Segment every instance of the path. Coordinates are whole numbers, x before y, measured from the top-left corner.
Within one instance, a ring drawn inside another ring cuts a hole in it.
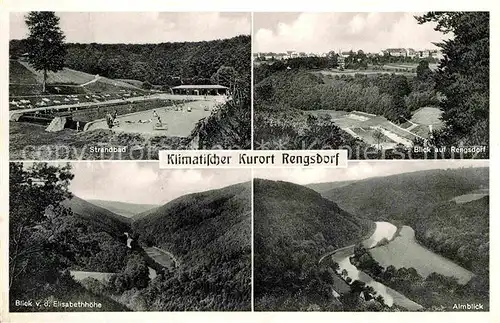
[[[98,75],[97,75],[94,77],[95,78],[85,83],[78,85],[81,87],[83,87],[92,83],[94,83],[100,79],[101,77]]]
[[[336,249],[333,251],[329,252],[324,255],[319,259],[318,264],[320,264],[326,257],[331,256],[334,254],[345,250],[352,249],[352,252],[350,251],[349,253],[354,253],[354,249],[356,245],[357,244],[353,244],[348,246]]]

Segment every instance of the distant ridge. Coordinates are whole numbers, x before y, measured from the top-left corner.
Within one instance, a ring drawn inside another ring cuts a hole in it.
[[[97,206],[101,207],[119,215],[129,218],[131,218],[136,215],[153,209],[158,207],[161,205],[151,204],[140,204],[117,201],[91,199],[87,201]]]

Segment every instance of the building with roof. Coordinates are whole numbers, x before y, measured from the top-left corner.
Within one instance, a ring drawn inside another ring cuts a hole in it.
[[[182,85],[176,86],[171,88],[173,94],[186,95],[224,95],[228,94],[229,88],[221,85]]]

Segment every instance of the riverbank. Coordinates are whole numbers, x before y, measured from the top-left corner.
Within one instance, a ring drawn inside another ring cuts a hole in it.
[[[386,305],[390,307],[395,305],[406,309],[410,311],[417,311],[423,308],[421,305],[408,298],[404,295],[376,281],[367,274],[359,270],[351,264],[350,259],[354,254],[354,249],[357,244],[338,249],[330,254],[334,262],[338,263],[339,267],[337,273],[345,282],[349,284],[348,280],[351,281],[358,280],[363,282],[368,286],[372,287],[378,295],[382,296]],[[372,248],[376,246],[382,241],[392,241],[398,234],[398,228],[389,222],[375,222],[375,230],[367,239],[363,239],[361,243],[368,248]]]

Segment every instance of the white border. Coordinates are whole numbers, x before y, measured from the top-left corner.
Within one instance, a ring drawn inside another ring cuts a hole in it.
[[[482,0],[465,0],[445,1],[423,0],[410,2],[394,0],[365,1],[361,0],[339,1],[310,0],[306,1],[232,0],[216,0],[212,1],[194,0],[159,1],[155,0],[119,0],[113,1],[91,0],[82,1],[66,0],[4,0],[0,5],[0,61],[5,62],[8,58],[8,11],[50,10],[63,11],[190,11],[194,10],[199,11],[331,11],[343,12],[354,11],[418,11],[441,10],[483,10],[491,12],[490,40],[491,52],[491,75],[499,75],[498,54],[499,40],[497,35],[500,28],[497,6],[494,1]],[[297,322],[321,320],[326,321],[357,322],[377,321],[392,322],[432,322],[455,321],[500,322],[499,310],[493,304],[500,304],[498,294],[499,278],[494,274],[499,272],[499,237],[495,234],[499,227],[500,220],[498,216],[500,209],[498,199],[491,200],[490,241],[490,258],[491,313],[485,313],[349,313],[165,313],[150,312],[144,313],[68,313],[22,314],[10,315],[6,322],[52,322],[56,321],[77,322],[108,322],[116,320],[122,322],[148,321],[191,322],[248,322],[256,320],[267,322]],[[6,277],[8,258],[6,250],[8,222],[8,123],[7,119],[8,64],[3,64],[0,73],[0,139],[0,179],[1,187],[0,226],[1,278],[2,290],[0,296],[2,302],[0,310],[1,320],[5,321]],[[490,91],[490,165],[498,165],[499,155],[499,127],[495,127],[500,113],[497,108],[500,102],[495,91]],[[498,192],[499,170],[491,166],[490,171],[491,184],[490,189],[494,197]],[[491,77],[491,89],[499,89],[499,82],[495,77]]]

